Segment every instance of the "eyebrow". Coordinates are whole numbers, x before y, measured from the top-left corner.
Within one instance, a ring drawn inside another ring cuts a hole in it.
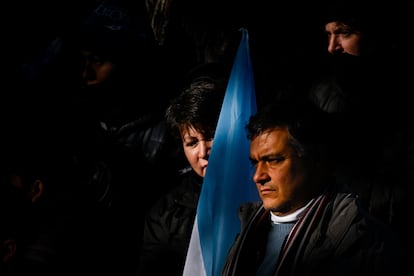
[[[356,32],[356,30],[350,26],[343,23],[337,23],[334,27],[332,33],[339,34],[337,33],[350,32]],[[325,32],[327,33],[331,33],[329,30],[328,32],[325,28]]]
[[[288,156],[288,154],[281,152],[277,153],[269,153],[262,156],[257,160],[251,157],[248,158],[253,162],[261,161],[266,160],[273,159],[277,158],[284,157]]]

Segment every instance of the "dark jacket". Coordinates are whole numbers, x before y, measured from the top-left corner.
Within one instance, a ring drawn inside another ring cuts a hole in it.
[[[74,194],[73,204],[78,208],[75,219],[74,241],[81,240],[85,242],[86,249],[77,254],[82,262],[95,273],[118,273],[122,275],[134,275],[137,269],[145,216],[150,207],[156,200],[176,183],[173,179],[176,175],[175,165],[179,162],[174,157],[177,147],[169,145],[176,139],[168,139],[169,132],[163,120],[163,112],[156,110],[139,117],[124,121],[120,124],[103,124],[103,120],[97,127],[97,121],[85,122],[85,138],[82,142],[77,158],[77,169],[79,174],[81,191],[73,188]],[[157,181],[160,177],[170,181]]]
[[[398,260],[400,251],[397,241],[385,225],[378,221],[373,219],[360,209],[354,195],[346,192],[332,190],[318,197],[294,226],[284,243],[279,258],[278,265],[273,275],[372,275],[399,275],[391,272],[399,272]],[[235,275],[254,275],[263,257],[266,243],[267,232],[270,227],[270,213],[263,208],[262,203],[254,203],[240,207],[240,216],[242,223],[242,230],[229,253],[222,275],[226,276]]]
[[[192,169],[182,175],[180,185],[175,188],[159,200],[152,208],[147,215],[144,228],[143,245],[140,260],[140,268],[139,275],[182,275],[184,267],[185,259],[191,236],[194,220],[196,215],[197,205],[201,189],[202,178],[196,174]]]
[[[335,136],[335,157],[337,162],[336,173],[337,181],[349,186],[359,195],[361,204],[371,214],[392,226],[404,240],[412,240],[407,218],[411,212],[411,198],[414,188],[414,128],[411,102],[407,97],[406,91],[412,91],[412,83],[399,59],[393,60],[379,56],[371,57],[353,57],[349,55],[341,55],[336,57],[332,56],[331,65],[311,87],[309,98],[316,106],[330,114],[332,119],[332,132]],[[405,241],[406,253],[405,259],[409,268],[411,247]]]

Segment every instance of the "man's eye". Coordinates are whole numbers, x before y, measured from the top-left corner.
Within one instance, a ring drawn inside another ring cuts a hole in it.
[[[348,31],[344,31],[339,34],[344,37],[348,37],[353,33]]]
[[[104,63],[105,61],[102,57],[98,56],[92,56],[91,58],[91,62],[96,63],[94,64],[99,64],[99,65]]]
[[[265,161],[270,165],[274,165],[279,163],[285,160],[285,158],[283,157],[276,157],[274,158],[269,158]]]
[[[278,164],[282,162],[287,158],[283,157],[276,157],[274,158],[266,158],[260,161],[254,160],[250,160],[251,163],[254,168],[257,168],[259,164],[259,163],[263,163],[270,167],[276,166]]]

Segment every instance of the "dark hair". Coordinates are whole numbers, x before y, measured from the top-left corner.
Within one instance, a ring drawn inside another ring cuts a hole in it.
[[[166,111],[166,120],[169,126],[173,129],[176,136],[181,138],[180,130],[184,128],[193,127],[208,137],[213,137],[218,120],[226,88],[228,77],[228,72],[225,66],[220,64],[213,63],[201,65],[197,67],[188,74],[180,94],[171,101]]]
[[[259,109],[257,113],[251,117],[246,127],[249,139],[252,140],[256,137],[266,132],[276,128],[287,128],[289,135],[289,143],[296,149],[298,156],[311,156],[319,159],[321,155],[326,153],[329,147],[328,114],[322,111],[306,100],[285,100],[268,104]]]
[[[387,7],[378,1],[368,0],[333,0],[327,2],[323,8],[321,19],[323,25],[329,22],[341,22],[353,29],[361,32],[367,35],[380,35],[384,33],[384,28],[392,23],[386,18],[390,18],[392,12],[387,11]]]
[[[331,22],[335,22],[336,21],[341,22],[354,29],[359,30],[364,30],[363,25],[363,20],[365,17],[364,12],[358,6],[354,6],[348,3],[348,4],[342,1],[334,1],[328,4],[327,5],[324,16],[322,18],[324,24]]]

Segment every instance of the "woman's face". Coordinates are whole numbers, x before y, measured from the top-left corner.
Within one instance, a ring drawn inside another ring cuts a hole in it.
[[[325,25],[325,31],[328,37],[328,52],[332,54],[341,53],[345,53],[356,56],[361,56],[361,44],[363,36],[361,32],[356,30],[345,24],[340,22],[330,22]]]
[[[207,167],[208,163],[208,159],[210,154],[213,142],[213,138],[206,138],[203,134],[191,127],[188,128],[183,128],[181,131],[182,142],[184,153],[190,165],[197,174],[202,177],[205,177]]]

